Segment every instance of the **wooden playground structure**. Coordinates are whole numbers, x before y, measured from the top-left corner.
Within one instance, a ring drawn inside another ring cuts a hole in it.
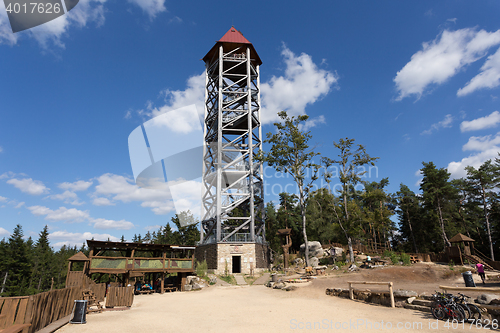
[[[123,287],[134,286],[137,281],[147,281],[154,289],[162,293],[168,290],[183,290],[187,275],[194,274],[194,251],[195,247],[159,244],[101,241],[88,240],[89,256],[87,257],[81,252],[69,259],[66,286],[92,285],[93,280],[100,281],[101,277],[106,274],[115,278],[117,284]],[[166,275],[174,273],[178,275],[172,283],[166,285]],[[72,270],[77,262],[83,262],[83,270]]]

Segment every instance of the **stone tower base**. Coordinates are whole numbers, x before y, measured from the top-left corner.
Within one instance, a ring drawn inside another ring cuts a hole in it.
[[[206,259],[207,265],[209,270],[216,274],[238,274],[236,273],[248,274],[255,273],[269,268],[269,246],[258,243],[220,243],[218,244],[210,244],[198,246],[195,251],[195,260],[200,262]]]

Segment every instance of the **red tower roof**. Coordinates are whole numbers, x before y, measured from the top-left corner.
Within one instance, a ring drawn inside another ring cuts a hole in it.
[[[242,33],[232,26],[226,33],[212,48],[203,58],[204,62],[209,62],[217,56],[218,49],[220,45],[223,45],[224,52],[228,52],[232,50],[240,47],[244,45],[248,45],[250,49],[252,62],[258,65],[263,64],[261,60],[252,44],[244,37]]]
[[[233,27],[231,27],[231,29],[227,31],[225,35],[218,41],[220,42],[239,43],[246,44],[251,44],[242,34],[241,32],[237,30]]]

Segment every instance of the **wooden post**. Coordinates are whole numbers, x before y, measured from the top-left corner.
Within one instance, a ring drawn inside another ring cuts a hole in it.
[[[349,282],[349,291],[350,299],[353,300],[354,298],[352,284],[353,283]]]
[[[161,279],[160,287],[161,291],[161,294],[164,294],[164,284],[165,274],[166,273],[162,272]]]
[[[391,302],[391,307],[394,308],[395,308],[395,304],[393,292],[393,283],[391,282],[389,282],[389,291]]]

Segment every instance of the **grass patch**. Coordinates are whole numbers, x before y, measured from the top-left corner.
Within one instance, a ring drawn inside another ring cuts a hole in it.
[[[218,276],[218,278],[230,284],[235,285],[236,285],[236,280],[234,276],[235,275],[230,274],[228,275],[222,275]]]
[[[255,276],[246,275],[245,274],[244,278],[247,284],[251,285],[261,276],[259,275],[260,276],[254,275]]]

